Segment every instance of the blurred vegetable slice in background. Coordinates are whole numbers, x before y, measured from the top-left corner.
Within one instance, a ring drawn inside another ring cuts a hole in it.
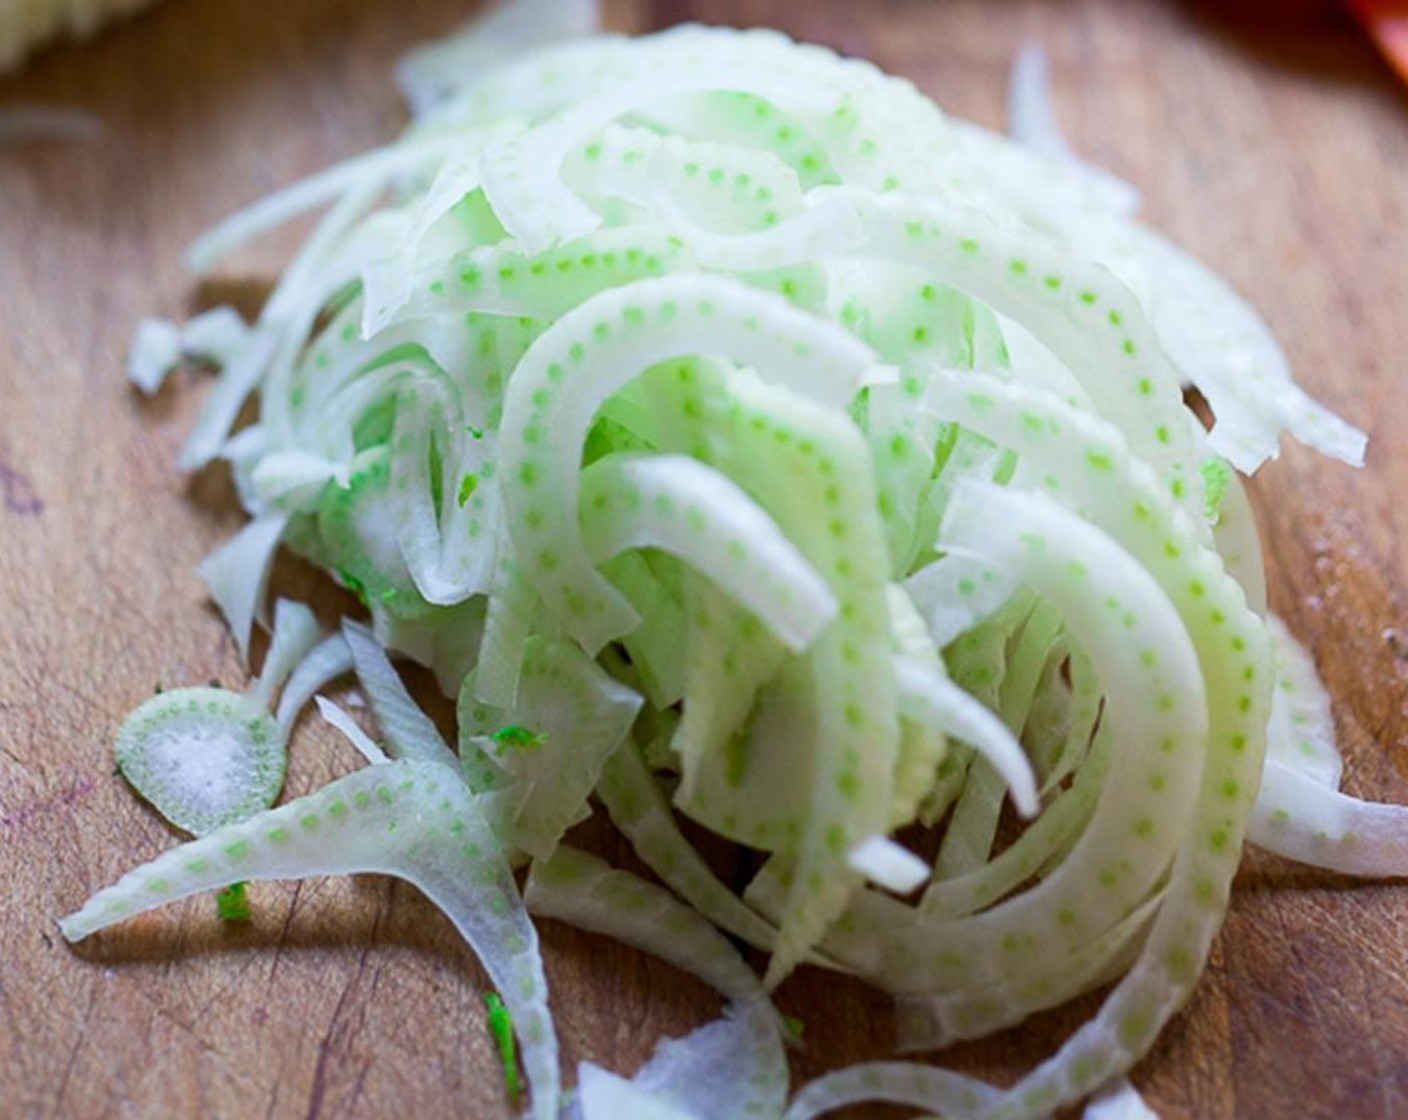
[[[1350,6],[1372,34],[1385,56],[1404,80],[1408,82],[1408,0],[1350,0]]]
[[[113,19],[148,6],[153,0],[0,0],[0,74],[15,68],[35,49],[63,36],[85,37]]]

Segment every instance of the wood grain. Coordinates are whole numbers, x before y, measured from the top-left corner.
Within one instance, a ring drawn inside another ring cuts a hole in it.
[[[204,388],[186,376],[146,403],[123,387],[120,359],[140,315],[181,314],[218,297],[254,300],[298,230],[243,255],[214,288],[197,289],[180,268],[180,247],[216,217],[278,184],[393,136],[403,119],[387,77],[392,58],[412,42],[450,28],[467,10],[457,1],[284,0],[279,6],[174,0],[87,47],[60,49],[0,86],[0,102],[61,101],[98,110],[110,130],[96,145],[33,145],[0,153],[0,859],[5,881],[0,951],[0,1113],[29,1117],[189,1116],[356,1117],[507,1116],[478,998],[484,979],[447,924],[409,888],[377,879],[257,887],[250,927],[220,928],[208,898],[153,914],[71,951],[51,922],[130,865],[171,845],[173,835],[111,773],[110,737],[118,719],[158,683],[244,682],[237,656],[191,571],[196,559],[240,522],[225,479],[213,472],[185,481],[173,456]],[[1354,793],[1408,801],[1408,623],[1398,591],[1408,575],[1407,391],[1397,376],[1407,350],[1408,100],[1335,4],[1040,0],[890,1],[624,0],[606,5],[612,26],[632,31],[684,18],[777,25],[909,74],[952,111],[998,125],[1007,65],[1021,40],[1038,37],[1050,50],[1060,113],[1079,149],[1144,188],[1151,218],[1232,279],[1274,323],[1306,385],[1372,434],[1369,468],[1355,474],[1291,448],[1253,486],[1268,545],[1274,605],[1310,645],[1334,695]],[[1165,1117],[1389,1117],[1408,1109],[1408,892],[1393,885],[1359,886],[1251,854],[1205,983],[1134,1079]],[[549,924],[544,939],[566,1058],[632,1070],[661,1033],[678,1033],[715,1013],[714,997],[658,963]],[[798,1076],[888,1051],[892,1026],[883,998],[854,984],[824,985],[803,974],[783,988],[780,1002],[809,1025]],[[948,1057],[964,1067],[1007,1079],[1049,1050],[1092,1005],[1089,1001]],[[306,725],[298,736],[289,793],[303,793],[352,763],[331,738]]]

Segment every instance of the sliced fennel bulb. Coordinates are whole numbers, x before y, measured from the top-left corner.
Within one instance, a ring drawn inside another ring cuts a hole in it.
[[[187,352],[223,367],[183,461],[229,460],[252,522],[202,568],[241,643],[261,613],[270,558],[287,546],[359,595],[369,616],[328,639],[305,633],[272,725],[281,744],[298,709],[332,677],[355,670],[383,739],[319,701],[370,764],[315,795],[219,826],[98,895],[63,927],[72,938],[196,889],[247,879],[376,870],[408,878],[444,907],[483,959],[517,1030],[536,1118],[560,1115],[557,1049],[530,909],[613,934],[705,976],[729,1000],[724,1020],[670,1045],[632,1082],[583,1067],[579,1114],[704,1117],[711,1101],[728,1114],[805,1118],[858,1099],[894,1100],[944,1114],[1037,1117],[1109,1089],[1096,1109],[1138,1111],[1121,1082],[1194,987],[1222,918],[1244,838],[1329,866],[1376,875],[1408,871],[1396,809],[1346,799],[1314,669],[1265,609],[1256,542],[1234,474],[1270,458],[1283,431],[1352,462],[1363,438],[1294,389],[1265,327],[1219,279],[1134,222],[1132,192],[1055,143],[1029,60],[1013,103],[1040,155],[946,117],[906,82],[772,33],[686,27],[639,39],[579,37],[583,5],[543,1],[406,62],[401,77],[419,115],[404,139],[282,192],[225,222],[192,251],[199,266],[303,209],[329,209],[254,325],[147,326],[132,354],[132,376],[147,390]],[[849,971],[896,995],[908,1047],[981,1036],[1113,981],[1104,1006],[1049,1060],[1004,1090],[938,1068],[893,1062],[834,1072],[786,1100],[785,1064],[768,990],[804,962]],[[567,831],[602,804],[670,894],[575,852]],[[691,845],[680,815],[764,855],[742,897],[716,878]],[[456,702],[458,736],[447,737],[408,695],[391,657],[424,663]],[[1181,402],[1187,380],[1206,390],[1219,419],[1207,433]],[[770,954],[760,983],[713,926]],[[931,863],[892,838],[911,824],[937,834]],[[233,434],[234,416],[253,393],[259,419]],[[509,869],[531,864],[525,901]]]

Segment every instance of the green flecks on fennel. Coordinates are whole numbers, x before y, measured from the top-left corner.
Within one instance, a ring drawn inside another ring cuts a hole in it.
[[[1221,506],[1227,490],[1233,479],[1233,471],[1229,464],[1221,458],[1209,458],[1202,462],[1199,469],[1204,481],[1206,516],[1209,521],[1214,523],[1219,519]]]
[[[247,882],[238,880],[216,894],[217,913],[220,921],[230,923],[241,923],[248,922],[252,916],[247,894]]]
[[[522,750],[533,750],[541,748],[546,742],[546,734],[520,725],[508,725],[493,733],[491,738],[497,744],[496,753],[501,757],[507,749]]]
[[[490,992],[485,995],[485,1003],[488,1010],[488,1026],[498,1051],[505,1084],[505,1091],[511,1101],[516,1101],[522,1093],[522,1081],[518,1066],[512,1019],[497,992]]]

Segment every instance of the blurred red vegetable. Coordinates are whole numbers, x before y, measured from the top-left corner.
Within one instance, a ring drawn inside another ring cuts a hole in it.
[[[1408,0],[1350,0],[1350,5],[1375,38],[1383,52],[1404,80],[1408,82]]]

